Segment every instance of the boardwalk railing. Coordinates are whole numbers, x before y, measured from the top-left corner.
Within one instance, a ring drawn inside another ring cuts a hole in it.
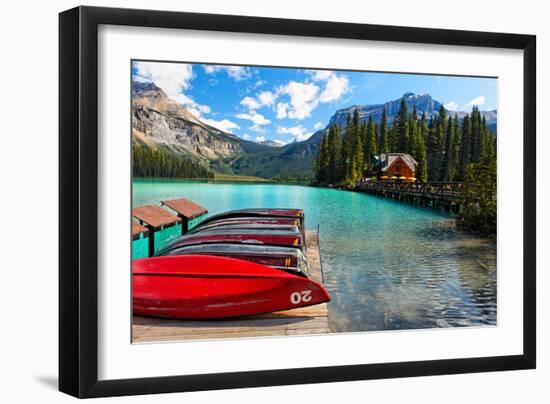
[[[454,207],[458,209],[462,201],[462,195],[464,187],[463,183],[459,182],[426,182],[428,183],[414,182],[380,181],[362,181],[356,186],[356,190],[384,196],[416,203],[435,206]]]

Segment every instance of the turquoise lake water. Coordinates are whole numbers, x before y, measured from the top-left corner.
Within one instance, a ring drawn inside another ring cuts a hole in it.
[[[301,208],[305,211],[306,229],[320,229],[320,245],[325,285],[333,300],[329,304],[329,318],[331,329],[337,332],[490,325],[495,325],[497,316],[496,297],[496,245],[494,241],[478,237],[456,229],[449,214],[432,208],[427,208],[360,193],[295,185],[236,183],[213,183],[172,180],[137,180],[133,184],[133,205],[158,204],[160,200],[185,197],[207,208],[211,215],[234,209],[264,207],[282,207]],[[178,235],[178,228],[165,230],[167,240]]]

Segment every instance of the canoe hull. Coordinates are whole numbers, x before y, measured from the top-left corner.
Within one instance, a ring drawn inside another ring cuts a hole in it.
[[[192,245],[208,243],[228,243],[247,244],[268,245],[300,248],[304,248],[304,241],[301,234],[265,232],[258,231],[253,233],[251,232],[239,234],[234,232],[233,234],[225,233],[211,234],[213,232],[197,233],[184,236],[176,240],[165,249],[171,249],[187,245]]]
[[[133,261],[133,310],[135,315],[180,319],[204,320],[237,317],[308,306],[329,301],[330,297],[322,285],[310,279],[254,263],[231,258],[199,255],[159,257]]]
[[[232,225],[270,225],[275,225],[300,226],[300,222],[298,218],[274,217],[237,217],[233,218],[229,218],[212,221],[203,225],[199,224],[192,229],[189,233],[194,233],[198,231],[202,230],[206,228],[213,228],[221,226]]]
[[[211,216],[200,223],[196,226],[201,226],[222,220],[242,218],[246,217],[271,218],[284,218],[298,220],[299,226],[303,231],[304,227],[304,213],[302,209],[285,208],[281,209],[273,208],[272,209],[266,208],[258,208],[254,209],[244,209],[229,211],[219,214]]]

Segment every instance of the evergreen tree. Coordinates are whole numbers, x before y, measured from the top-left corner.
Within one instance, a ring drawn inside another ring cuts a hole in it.
[[[352,158],[352,163],[351,174],[349,179],[349,183],[354,184],[358,182],[363,176],[365,170],[364,157],[364,148],[361,134],[359,125],[359,129],[355,132],[354,139],[354,144]]]
[[[455,134],[454,126],[454,122],[451,116],[449,116],[447,121],[445,133],[443,143],[443,153],[441,157],[441,165],[439,178],[443,181],[448,181],[449,171],[450,167],[449,162],[449,158],[452,145],[454,141],[454,132]]]
[[[342,177],[341,158],[341,150],[340,131],[338,125],[333,125],[329,128],[328,143],[329,152],[328,165],[328,181],[331,183],[336,183],[340,181]]]
[[[485,117],[481,117],[480,128],[480,149],[479,153],[480,159],[486,154],[486,152],[485,148],[487,144],[487,139],[489,135],[489,131],[486,125],[486,121]]]
[[[428,148],[427,154],[428,160],[428,181],[440,181],[441,179],[442,166],[444,151],[444,140],[447,123],[447,116],[445,108],[441,106],[438,116],[432,120],[432,126],[429,131]]]
[[[409,118],[406,101],[404,97],[403,97],[400,104],[400,108],[397,118],[396,116],[397,126],[397,140],[398,138],[397,152],[403,153],[407,153],[410,145],[409,138]]]
[[[382,120],[381,118],[379,141],[380,149],[380,153],[386,153],[390,151],[389,134],[387,119],[387,114],[385,106],[382,113]]]
[[[453,143],[451,147],[449,159],[450,169],[448,180],[451,181],[456,181],[460,180],[460,150],[462,141],[461,136],[462,134],[459,121],[457,116],[455,113],[453,128],[454,126]]]
[[[474,106],[470,115],[472,135],[471,152],[471,161],[476,163],[480,160],[482,140],[481,137],[481,116],[479,112],[479,108],[476,106]]]
[[[377,153],[377,142],[376,129],[372,113],[369,117],[368,122],[366,126],[366,133],[365,156],[364,155],[365,161],[366,171],[369,172],[373,170],[374,166],[374,158]]]
[[[189,158],[177,155],[170,151],[167,151],[161,148],[155,149],[134,144],[132,147],[132,170],[134,177],[178,178],[214,178],[214,173],[200,163]]]
[[[458,222],[464,227],[488,233],[495,234],[497,229],[497,202],[496,197],[497,173],[496,154],[494,149],[487,147],[484,155],[478,163],[469,164],[466,170],[466,173],[463,196],[463,204]]]
[[[418,125],[418,129],[419,133],[421,136],[424,143],[424,145],[427,141],[428,134],[428,130],[425,111],[423,112],[419,122]]]
[[[418,164],[416,167],[416,177],[418,181],[423,182],[427,182],[427,167],[426,150],[426,146],[422,134],[422,130],[417,130],[415,136],[414,148],[413,155]]]
[[[416,106],[413,105],[413,109],[409,119],[409,144],[406,152],[414,156],[414,152],[416,140],[417,132],[418,132],[417,113]]]
[[[460,162],[459,179],[464,181],[466,174],[466,169],[471,160],[471,151],[472,147],[471,143],[472,135],[471,124],[469,115],[466,115],[463,119],[461,131],[462,136],[461,137]]]
[[[426,122],[426,117],[425,112],[423,112],[420,119],[416,122],[417,126],[416,131],[416,138],[414,143],[413,156],[418,164],[416,168],[416,179],[422,182],[426,182],[428,177],[427,170],[427,145],[428,133],[429,131]]]
[[[429,123],[428,128],[428,132],[426,144],[427,161],[427,165],[428,181],[434,181],[435,173],[435,163],[436,141],[435,130],[437,123],[436,118],[432,116]]]
[[[397,119],[394,119],[392,123],[391,127],[389,130],[389,152],[397,152],[399,148],[399,140],[397,123]]]
[[[457,116],[455,113],[454,118],[449,117],[447,130],[448,136],[446,140],[447,141],[443,167],[443,181],[452,181],[456,180],[459,174],[460,166],[459,168],[460,160],[461,133]]]
[[[317,154],[315,172],[316,170],[316,179],[317,183],[325,183],[328,181],[329,159],[329,144],[327,135],[323,135],[320,144],[319,149]]]
[[[354,170],[353,161],[354,155],[353,151],[354,145],[354,134],[352,120],[348,114],[347,120],[342,139],[341,156],[342,178],[343,182],[349,183],[353,177],[353,168]]]

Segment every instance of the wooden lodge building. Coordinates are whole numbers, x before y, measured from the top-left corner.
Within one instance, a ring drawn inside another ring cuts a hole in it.
[[[393,177],[400,179],[406,178],[411,179],[415,177],[415,169],[418,164],[414,158],[410,154],[402,153],[383,153],[375,157],[377,161],[378,173],[379,177],[386,177],[390,179]]]

